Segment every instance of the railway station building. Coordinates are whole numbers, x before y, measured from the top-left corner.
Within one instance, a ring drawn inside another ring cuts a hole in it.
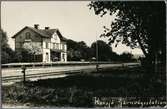
[[[12,37],[15,41],[15,51],[20,52],[23,48],[26,49],[32,54],[37,57],[35,61],[38,62],[56,62],[54,61],[66,62],[67,60],[67,45],[66,43],[67,39],[60,33],[59,29],[51,29],[48,27],[43,28],[45,29],[40,29],[38,24],[36,24],[32,27],[26,26],[18,32]]]

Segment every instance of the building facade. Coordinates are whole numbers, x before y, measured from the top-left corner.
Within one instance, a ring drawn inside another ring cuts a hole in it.
[[[64,37],[62,35],[58,29],[50,29],[49,27],[45,27],[45,29],[40,29],[38,24],[35,24],[34,27],[31,27],[27,26],[22,29],[18,32],[12,37],[15,41],[15,50],[19,52],[23,48],[28,50],[32,54],[37,55],[41,55],[42,59],[40,60],[43,62],[52,62],[57,61],[66,62],[67,60],[67,47],[66,40],[68,40]]]

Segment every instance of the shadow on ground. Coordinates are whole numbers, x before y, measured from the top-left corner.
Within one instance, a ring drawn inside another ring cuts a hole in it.
[[[139,100],[141,101],[150,99],[150,98],[162,100],[158,98],[164,97],[165,99],[165,82],[161,81],[160,82],[154,81],[150,81],[149,76],[145,74],[148,73],[140,67],[136,67],[138,68],[126,68],[112,69],[108,69],[97,72],[92,72],[91,74],[83,73],[78,75],[65,77],[65,78],[50,79],[44,80],[40,80],[33,82],[28,81],[26,84],[21,83],[23,82],[16,83],[12,85],[2,87],[3,91],[2,95],[3,97],[3,103],[24,103],[22,104],[28,103],[31,105],[46,105],[63,106],[88,107],[92,107],[96,106],[94,103],[94,98],[97,97],[107,97],[105,98],[114,97],[118,97],[126,98],[126,100]],[[118,105],[118,103],[114,103],[113,107]],[[129,98],[131,97],[135,97],[133,99]],[[132,106],[136,106],[138,105],[134,105]]]

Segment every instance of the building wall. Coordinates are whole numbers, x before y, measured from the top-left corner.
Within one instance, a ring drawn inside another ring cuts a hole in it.
[[[67,62],[67,53],[65,52],[61,52],[61,61],[63,62]]]
[[[37,34],[31,30],[27,28],[27,29],[24,30],[19,34],[15,37],[15,49],[21,48],[25,41],[31,41],[39,44],[36,45],[41,46],[42,46],[42,38]],[[30,40],[27,40],[26,37],[26,33],[30,33]]]
[[[67,61],[67,52],[66,54],[67,50],[67,47],[66,42],[62,42],[56,32],[52,35],[52,36],[50,45],[51,49],[56,49],[63,51],[63,52],[60,53],[61,57],[60,55],[61,58],[60,61],[65,62]],[[54,44],[56,44],[56,47],[54,48]]]
[[[52,35],[51,42],[52,43],[61,43],[61,41],[56,32]]]
[[[51,60],[50,56],[51,58],[51,50],[50,52],[51,44],[50,42],[52,41],[48,38],[43,38],[43,42],[42,46],[43,44],[42,50],[43,48],[43,62],[50,62]],[[48,53],[48,57],[47,55]],[[46,45],[47,45],[47,46],[46,47]]]
[[[40,48],[41,48],[42,56],[42,61],[45,62],[51,62],[51,49],[57,49],[63,51],[60,54],[61,59],[59,59],[63,62],[66,62],[67,60],[67,47],[66,42],[61,42],[60,38],[59,37],[56,32],[52,35],[52,38],[42,38],[36,33],[30,29],[26,28],[15,37],[15,49],[18,50],[20,49],[18,48],[22,48],[25,44],[26,43],[31,43],[31,44],[36,46]],[[25,38],[27,37],[26,34],[29,33],[30,35],[30,39]],[[58,47],[54,48],[54,44],[58,45],[56,46]]]
[[[50,62],[51,60],[51,58],[50,49],[43,49],[43,62]]]
[[[64,42],[61,43],[61,50],[62,48],[63,52],[61,52],[61,61],[63,62],[67,62],[67,44]],[[63,48],[63,46],[64,46],[64,47]]]

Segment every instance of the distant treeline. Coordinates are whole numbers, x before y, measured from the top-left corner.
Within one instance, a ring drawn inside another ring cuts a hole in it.
[[[67,46],[68,60],[71,61],[96,61],[96,57],[98,61],[134,61],[133,57],[134,56],[130,53],[125,52],[120,55],[113,51],[112,50],[111,46],[105,42],[101,40],[97,40],[97,41],[92,43],[90,47],[86,45],[87,44],[83,41],[77,42],[73,40],[69,39],[68,41],[67,39]],[[98,53],[98,55],[95,54]],[[97,45],[97,49],[96,47]]]
[[[116,54],[118,53],[113,52],[111,47],[105,42],[101,40],[96,41],[98,42],[93,42],[90,47],[86,45],[87,44],[83,41],[77,42],[73,40],[69,39],[67,41],[67,56],[68,61],[96,61],[96,45],[98,45],[98,61],[131,61],[135,60],[131,57],[133,57],[133,55],[129,53],[124,53],[120,55]],[[17,52],[11,49],[7,42],[8,42],[7,36],[5,32],[1,31],[2,36],[1,41],[1,62],[2,64],[7,63],[25,62],[36,62],[36,60],[41,61],[37,55],[29,54],[29,52],[27,50],[23,49],[21,53],[19,52]],[[40,57],[41,59],[41,56]]]

